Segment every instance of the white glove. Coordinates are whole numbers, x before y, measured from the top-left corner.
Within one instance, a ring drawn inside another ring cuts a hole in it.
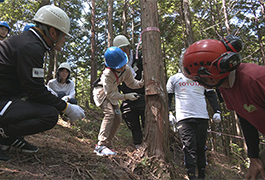
[[[220,111],[216,111],[218,112],[214,114],[213,117],[213,121],[217,123],[219,123],[221,120],[221,112]]]
[[[129,94],[124,94],[124,99],[128,99],[132,101],[137,100],[140,96],[136,93],[127,93]]]
[[[67,102],[71,99],[70,98],[69,96],[65,96],[60,99],[65,100],[63,101]]]
[[[144,71],[142,71],[142,77],[140,81],[140,85],[143,86],[144,86]]]
[[[80,106],[73,104],[67,103],[67,108],[62,112],[64,113],[69,117],[71,121],[75,121],[81,119],[83,119],[85,116],[84,111]]]
[[[175,127],[177,122],[175,118],[175,117],[172,112],[169,112],[169,120],[170,126],[174,127],[173,128],[173,131],[176,132],[176,127]]]

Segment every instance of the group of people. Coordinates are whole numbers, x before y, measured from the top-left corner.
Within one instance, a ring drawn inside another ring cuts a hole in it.
[[[248,155],[250,159],[250,168],[245,178],[255,178],[259,171],[264,179],[265,177],[264,167],[259,157],[259,136],[258,131],[265,134],[265,125],[263,121],[265,113],[265,67],[247,63],[241,63],[239,52],[242,48],[242,41],[237,37],[230,35],[221,40],[207,39],[196,42],[186,49],[180,61],[181,71],[168,79],[167,86],[169,101],[169,106],[171,110],[172,98],[175,94],[175,107],[176,119],[171,112],[169,118],[172,125],[176,127],[183,144],[184,157],[188,175],[190,179],[205,179],[205,173],[206,159],[205,155],[207,131],[209,116],[207,111],[205,97],[207,97],[215,113],[212,119],[218,123],[221,119],[221,114],[213,88],[218,88],[222,94],[228,108],[236,111],[242,127],[248,149]],[[69,18],[63,10],[53,5],[45,5],[38,10],[33,19],[34,25],[21,34],[5,39],[11,29],[5,22],[0,21],[0,121],[0,160],[10,160],[4,151],[11,146],[20,148],[24,152],[37,152],[39,148],[25,141],[24,136],[38,133],[51,129],[58,123],[58,113],[64,113],[73,121],[84,118],[84,110],[79,106],[74,98],[74,85],[70,78],[71,69],[68,63],[63,63],[59,66],[56,79],[50,81],[45,86],[43,65],[44,53],[53,49],[60,51],[66,36],[69,36],[70,22]],[[95,104],[103,110],[104,116],[98,136],[98,140],[94,152],[100,156],[116,155],[112,142],[123,118],[132,132],[133,142],[136,148],[140,147],[143,138],[145,97],[142,57],[136,57],[132,53],[128,39],[122,34],[114,38],[113,45],[105,51],[105,68],[98,80],[94,85],[93,94]],[[197,166],[198,176],[194,173]],[[121,99],[122,105],[118,106]]]

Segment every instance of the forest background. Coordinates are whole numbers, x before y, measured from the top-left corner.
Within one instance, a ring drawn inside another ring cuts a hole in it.
[[[104,53],[107,48],[112,45],[113,38],[117,35],[122,34],[126,35],[131,43],[135,54],[139,42],[139,51],[142,51],[142,43],[140,41],[144,25],[142,17],[143,5],[147,3],[157,6],[154,10],[158,15],[157,23],[160,31],[160,35],[159,42],[155,43],[160,46],[161,52],[160,59],[162,66],[160,70],[163,74],[164,78],[162,82],[166,82],[169,77],[178,72],[180,55],[189,45],[198,40],[211,38],[219,40],[227,35],[232,34],[240,37],[244,44],[243,50],[240,53],[243,62],[255,63],[263,66],[265,61],[264,44],[264,27],[265,23],[264,1],[260,0],[203,0],[199,1],[177,0],[115,0],[92,0],[88,1],[74,0],[34,0],[5,0],[0,6],[0,20],[7,21],[12,30],[8,36],[18,35],[22,32],[23,28],[27,23],[31,23],[34,15],[41,6],[48,4],[54,4],[60,7],[67,13],[71,20],[71,26],[70,33],[72,36],[67,39],[62,52],[52,51],[46,54],[44,67],[46,76],[46,82],[55,77],[55,73],[59,64],[66,61],[70,64],[73,71],[71,74],[76,86],[76,98],[81,106],[89,112],[92,110],[100,113],[100,110],[94,105],[91,93],[91,85],[100,74],[104,68]],[[210,151],[225,155],[239,158],[241,166],[248,167],[248,160],[246,156],[246,147],[243,140],[243,136],[235,113],[226,109],[224,103],[220,102],[222,110],[222,123],[216,124],[210,121],[209,131],[207,145]],[[169,127],[167,122],[164,127],[168,132],[163,135],[162,141],[168,143],[162,143],[163,158],[166,162],[172,154],[172,144],[168,146],[172,132]],[[156,145],[144,150],[146,157],[161,157],[161,154],[153,150],[158,148],[159,142],[155,141]],[[147,145],[154,144],[147,134],[145,138]],[[167,106],[166,100],[160,102],[165,106]],[[209,107],[209,113],[211,118],[213,113]],[[163,122],[169,119],[157,119]],[[261,140],[263,141],[263,137],[261,134]]]

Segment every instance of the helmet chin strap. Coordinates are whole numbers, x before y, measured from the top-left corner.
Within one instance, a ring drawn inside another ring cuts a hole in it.
[[[53,45],[50,50],[54,49],[55,45],[56,47],[57,41],[58,43],[61,39],[63,34],[64,33],[60,32],[59,39],[56,41],[54,41],[50,35],[50,34],[46,25],[42,25],[41,23],[40,28],[41,29],[42,29],[48,37],[53,43]]]
[[[209,85],[203,82],[204,81],[199,81],[197,80],[199,83],[203,85],[212,89],[215,88],[213,89],[220,87],[218,86],[222,85],[225,80],[228,76],[222,79],[215,85]]]

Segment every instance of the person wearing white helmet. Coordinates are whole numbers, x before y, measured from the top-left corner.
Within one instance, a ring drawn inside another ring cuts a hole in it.
[[[7,36],[11,30],[11,29],[6,21],[0,21],[0,41],[4,40]]]
[[[77,104],[77,100],[75,98],[75,86],[74,82],[70,79],[71,68],[69,64],[66,62],[62,63],[61,63],[57,70],[56,77],[55,79],[51,79],[47,84],[47,86],[53,90],[57,95],[59,97],[65,101],[70,103],[73,104]]]
[[[125,82],[128,87],[133,88],[139,88],[143,87],[144,83],[143,79],[139,80],[135,80],[130,69],[127,65],[128,57],[120,48],[116,47],[109,47],[104,54],[106,67],[102,73],[102,74],[98,82],[94,83],[93,96],[95,104],[103,110],[104,116],[98,137],[98,142],[95,148],[94,152],[99,156],[105,156],[114,155],[117,153],[110,149],[114,137],[119,127],[122,120],[121,113],[119,106],[119,100],[124,100],[128,99],[135,102],[139,97],[137,93],[131,93],[121,94],[118,90],[118,86],[121,82]]]
[[[143,136],[143,132],[142,134],[145,124],[145,91],[144,87],[137,89],[132,89],[128,87],[125,83],[121,83],[118,87],[121,92],[126,93],[130,93],[135,92],[142,95],[135,101],[126,100],[122,101],[120,108],[122,112],[122,116],[128,127],[131,130],[133,139],[133,143],[137,149],[139,148],[142,142]],[[127,38],[123,35],[119,35],[114,38],[113,43],[114,46],[119,47],[122,51],[126,53],[128,57],[128,63],[127,63],[131,70],[135,78],[135,79],[139,80],[142,78],[143,68],[142,58],[141,54],[138,59],[130,48],[130,44]]]
[[[81,107],[66,102],[52,94],[47,88],[44,83],[44,70],[43,68],[45,52],[49,51],[53,48],[60,51],[62,46],[65,41],[65,36],[69,36],[70,22],[69,18],[63,10],[53,5],[47,5],[40,8],[35,15],[33,19],[37,26],[29,29],[30,30],[16,36],[13,36],[5,40],[0,43],[0,131],[0,159],[5,161],[10,159],[3,150],[9,149],[9,147],[15,147],[25,152],[37,152],[39,148],[28,143],[23,137],[27,135],[31,135],[51,129],[57,124],[58,118],[58,112],[63,112],[73,121],[84,118],[84,111]]]

